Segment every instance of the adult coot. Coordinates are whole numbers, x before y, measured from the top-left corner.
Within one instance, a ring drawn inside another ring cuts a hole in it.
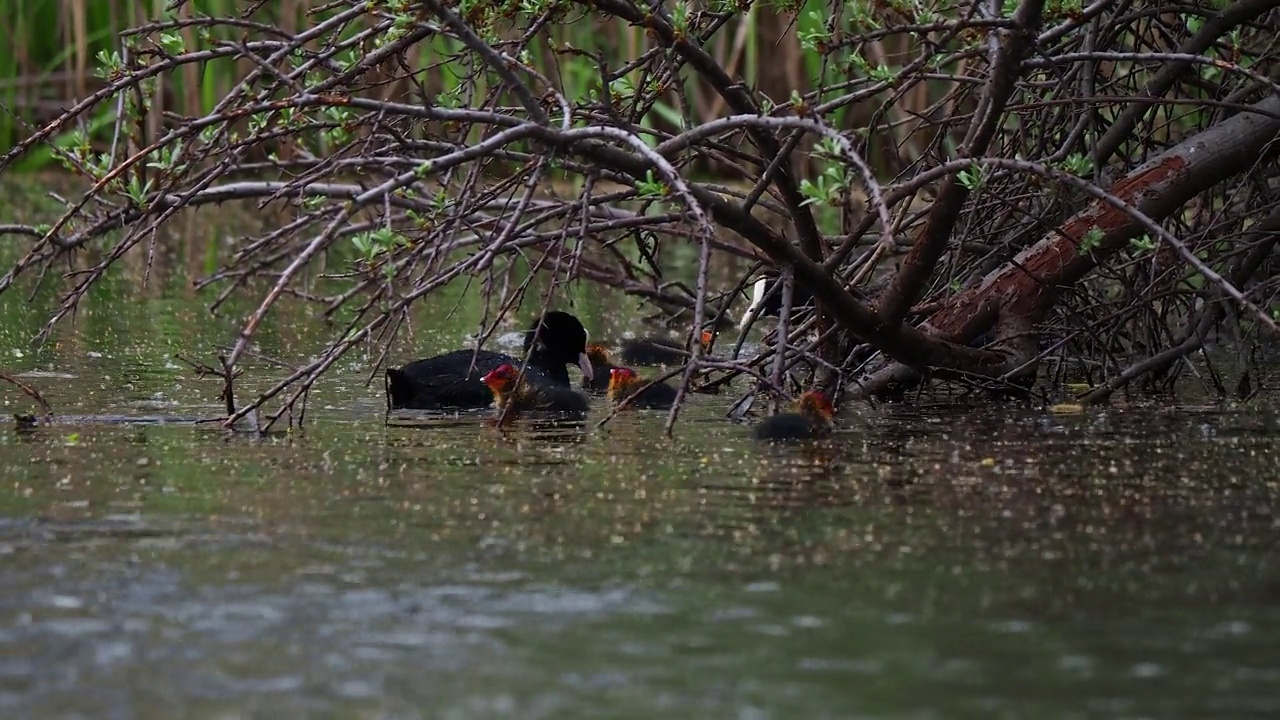
[[[487,408],[493,401],[493,394],[479,378],[505,364],[520,365],[521,361],[503,353],[481,350],[459,350],[441,355],[412,362],[398,369],[388,369],[386,373],[386,388],[391,409]],[[525,378],[532,386],[554,386],[568,388],[571,382],[565,366],[576,363],[589,381],[592,377],[592,368],[586,353],[587,332],[575,316],[560,311],[551,311],[534,321],[524,339],[524,352],[528,360]],[[542,326],[533,342],[540,321]]]
[[[537,386],[520,377],[518,368],[511,364],[503,364],[485,375],[481,381],[491,391],[500,416],[504,416],[508,420],[525,411],[571,412],[585,413],[589,406],[587,398],[567,387],[549,385]]]
[[[783,295],[783,287],[780,276],[774,275],[766,275],[757,279],[753,285],[752,300],[739,321],[739,330],[744,329],[753,312],[759,308],[756,318],[773,317],[780,317]],[[793,291],[792,311],[813,305],[813,294],[805,287],[796,282]]]
[[[791,440],[826,437],[832,432],[834,410],[830,402],[820,391],[807,391],[796,400],[794,412],[778,414],[765,419],[755,426],[755,436],[760,439]]]
[[[664,338],[649,337],[624,341],[621,354],[622,362],[633,365],[672,365],[684,363],[688,356],[683,346]],[[714,338],[713,332],[703,331],[698,339],[705,352],[710,346]]]
[[[611,372],[611,377],[608,389],[608,399],[617,405],[630,396],[648,381],[639,377],[632,369],[624,367],[614,367]],[[669,409],[674,402],[677,394],[676,389],[664,383],[657,383],[646,388],[629,403],[631,407],[647,409]]]

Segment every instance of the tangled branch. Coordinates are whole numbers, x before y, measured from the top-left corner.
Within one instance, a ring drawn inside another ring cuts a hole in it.
[[[1274,331],[1275,263],[1256,257],[1255,225],[1275,210],[1280,94],[1274,72],[1274,8],[1258,0],[1238,0],[1223,10],[1184,8],[1177,19],[1104,0],[1086,6],[1023,0],[1006,16],[991,2],[835,3],[827,16],[802,17],[790,32],[816,63],[805,86],[784,94],[746,78],[716,48],[716,38],[746,23],[750,3],[651,4],[620,0],[466,3],[337,0],[311,12],[309,27],[294,33],[261,18],[262,4],[237,17],[192,17],[178,1],[171,18],[126,32],[121,51],[104,58],[101,86],[0,158],[0,172],[57,135],[70,133],[57,156],[90,186],[48,226],[0,225],[0,232],[32,241],[0,279],[0,292],[43,279],[56,262],[90,246],[102,246],[100,260],[61,277],[63,298],[40,335],[68,317],[106,270],[181,214],[232,201],[285,212],[287,222],[240,243],[198,287],[216,289],[212,310],[234,294],[264,290],[220,366],[227,382],[281,297],[305,297],[329,317],[346,314],[328,348],[228,414],[228,425],[278,399],[265,427],[292,414],[317,379],[351,349],[364,346],[381,366],[413,303],[455,281],[482,277],[487,336],[503,314],[522,304],[529,282],[497,290],[491,279],[519,266],[552,279],[542,307],[568,282],[599,282],[652,304],[687,329],[691,358],[682,371],[679,398],[700,381],[723,383],[744,374],[765,390],[854,383],[866,395],[888,393],[928,376],[1000,385],[1034,377],[1051,352],[1072,350],[1071,372],[1108,378],[1111,391],[1137,377],[1124,367],[1168,365],[1167,350],[1146,339],[1181,337],[1175,347],[1197,345],[1226,313],[1205,313],[1202,304],[1232,302],[1259,331]],[[723,318],[749,278],[713,288],[711,267],[743,258],[784,276],[776,340],[751,358],[704,358],[694,337],[712,317]],[[242,69],[224,96],[199,112],[160,111],[161,83],[188,67]],[[669,243],[698,247],[695,288],[667,283],[655,250]],[[637,41],[635,54],[564,43],[556,28],[576,23]],[[115,114],[109,142],[73,128],[102,113]],[[318,279],[310,272],[321,258],[346,270]],[[727,115],[694,116],[724,106]]]

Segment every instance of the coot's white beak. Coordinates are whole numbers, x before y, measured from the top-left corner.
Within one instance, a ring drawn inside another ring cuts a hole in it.
[[[751,302],[744,312],[738,326],[739,331],[745,329],[748,320],[760,305],[762,304],[767,287],[767,278],[761,276],[753,285],[753,290]]]
[[[578,363],[585,379],[589,382],[593,381],[593,368],[589,356],[584,352],[579,354]]]

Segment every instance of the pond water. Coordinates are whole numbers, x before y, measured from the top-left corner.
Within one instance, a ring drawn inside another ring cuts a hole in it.
[[[728,396],[695,396],[672,441],[662,435],[663,413],[628,412],[602,428],[489,427],[478,414],[401,426],[384,424],[380,382],[366,388],[367,357],[352,355],[314,390],[306,430],[259,439],[180,425],[70,425],[0,435],[0,718],[732,718],[1273,717],[1280,713],[1280,530],[1274,514],[1280,471],[1276,408],[1118,404],[1068,416],[1021,404],[962,401],[859,408],[830,442],[766,447],[723,418]],[[123,302],[108,290],[40,350],[26,344],[44,312],[8,297],[0,353],[62,413],[217,414],[217,387],[170,358],[233,339],[234,321],[209,322],[195,299],[155,292]],[[262,336],[263,352],[288,361],[306,357],[325,338],[283,310]],[[398,361],[420,349],[457,345],[476,315],[398,346]],[[281,370],[259,364],[243,379],[247,393],[279,378]],[[5,386],[7,411],[29,412],[29,401]]]

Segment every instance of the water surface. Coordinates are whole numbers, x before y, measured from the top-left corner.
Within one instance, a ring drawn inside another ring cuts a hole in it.
[[[187,426],[83,425],[0,432],[0,716],[8,718],[728,718],[1273,717],[1280,712],[1280,568],[1276,564],[1277,414],[1266,402],[1240,407],[1128,403],[1062,416],[1031,405],[963,400],[857,408],[828,443],[764,447],[722,418],[729,396],[696,396],[673,441],[662,436],[663,413],[626,413],[604,427],[521,427],[499,433],[478,414],[386,426],[379,384],[366,388],[367,358],[353,354],[315,389],[305,430],[258,439]],[[64,413],[217,414],[217,383],[196,378],[172,354],[233,337],[234,321],[209,321],[196,300],[163,294],[136,302],[92,304],[44,349],[24,343],[40,320],[8,314],[0,351]],[[263,354],[301,361],[328,337],[293,319],[263,335]],[[418,334],[397,352],[459,343],[472,315],[434,336]],[[244,381],[245,392],[274,383],[280,371],[261,364]],[[3,395],[8,411],[29,411],[28,402],[10,388]]]

